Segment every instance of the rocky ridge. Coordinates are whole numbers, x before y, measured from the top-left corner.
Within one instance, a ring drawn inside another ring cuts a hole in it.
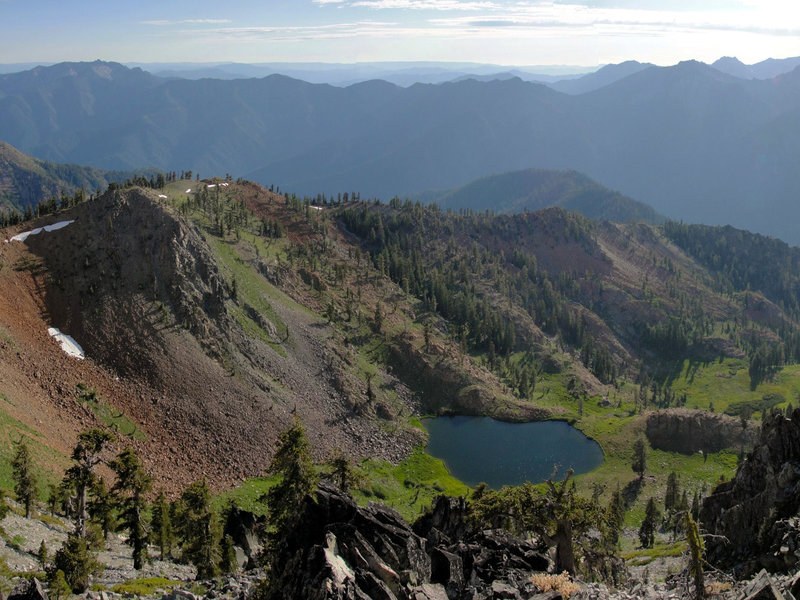
[[[800,519],[797,515],[800,508],[800,409],[795,409],[789,419],[779,412],[768,416],[763,422],[758,443],[739,468],[734,480],[720,484],[704,502],[700,517],[702,525],[712,535],[707,542],[708,560],[714,565],[731,568],[744,575],[751,574],[763,568],[773,571],[788,571],[800,564]]]

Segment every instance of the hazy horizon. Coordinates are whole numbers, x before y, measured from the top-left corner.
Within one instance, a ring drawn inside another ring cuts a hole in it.
[[[655,0],[646,4],[632,0],[584,0],[544,2],[529,0],[278,0],[265,4],[249,0],[235,0],[224,5],[206,0],[167,3],[145,0],[134,5],[112,5],[96,0],[77,0],[71,3],[0,0],[0,17],[9,25],[0,43],[0,62],[7,64],[105,60],[126,63],[203,63],[212,62],[265,63],[466,62],[486,63],[513,67],[575,65],[588,68],[630,60],[667,65],[690,59],[712,62],[721,56],[735,56],[748,65],[769,58],[800,56],[800,6],[788,0],[703,0]]]

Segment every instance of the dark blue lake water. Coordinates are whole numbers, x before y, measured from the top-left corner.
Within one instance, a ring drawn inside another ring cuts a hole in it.
[[[423,423],[430,435],[427,450],[429,454],[444,461],[452,475],[471,486],[484,481],[494,490],[506,485],[518,485],[527,481],[535,483],[545,481],[552,473],[554,465],[559,465],[559,479],[571,468],[578,474],[589,472],[603,463],[604,455],[599,445],[569,424],[559,421],[548,421],[528,423],[506,423],[487,417],[459,417],[424,418]]]

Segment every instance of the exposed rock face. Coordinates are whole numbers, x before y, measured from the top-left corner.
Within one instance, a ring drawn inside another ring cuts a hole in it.
[[[8,600],[48,600],[48,596],[38,579],[34,577],[30,581],[23,589],[16,590],[8,596]]]
[[[757,438],[757,428],[751,423],[743,430],[740,420],[727,415],[687,409],[671,409],[653,412],[648,416],[646,424],[646,434],[650,443],[655,449],[690,454],[700,451],[707,452],[717,452],[726,448],[751,448]]]
[[[700,517],[701,523],[709,533],[725,537],[727,541],[717,537],[707,540],[707,557],[712,564],[730,567],[735,566],[744,575],[752,573],[763,567],[773,571],[790,569],[800,561],[800,521],[796,517],[800,504],[800,409],[796,409],[789,420],[781,414],[770,415],[763,423],[759,442],[740,467],[734,479],[718,486],[704,502]]]
[[[241,509],[237,507],[232,507],[228,513],[227,519],[224,526],[224,535],[229,535],[232,539],[235,546],[241,549],[248,562],[255,559],[261,548],[258,535],[258,529],[264,527],[265,517],[259,517],[252,513]]]
[[[53,312],[54,322],[76,334],[95,358],[113,365],[121,374],[142,371],[141,352],[134,361],[125,350],[156,338],[147,314],[154,310],[150,301],[163,308],[153,321],[162,326],[175,322],[189,329],[212,357],[221,356],[232,334],[233,322],[224,305],[230,292],[207,245],[198,233],[170,210],[156,202],[142,189],[108,192],[91,203],[80,204],[75,210],[76,221],[61,239],[64,247],[57,246],[53,239],[31,239],[30,248],[43,257],[51,272],[59,274],[59,284],[48,288],[48,309]]]
[[[495,597],[498,585],[511,593],[510,598],[530,595],[537,590],[529,581],[531,572],[546,570],[550,563],[538,548],[505,532],[492,530],[474,532],[464,523],[465,506],[462,499],[441,498],[431,515],[420,521],[413,531],[393,509],[376,504],[361,508],[349,497],[330,486],[322,485],[316,493],[316,500],[306,499],[295,531],[290,534],[277,562],[282,567],[272,575],[271,586],[274,597],[304,599],[383,599],[387,600],[434,599],[438,600]]]

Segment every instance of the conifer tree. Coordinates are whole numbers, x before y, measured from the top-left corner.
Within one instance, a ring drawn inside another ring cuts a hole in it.
[[[55,569],[48,574],[48,596],[57,600],[64,600],[70,597],[71,590],[66,580],[64,572],[60,569]]]
[[[677,506],[679,502],[679,490],[677,474],[674,471],[669,474],[667,481],[664,503],[665,510],[668,511],[674,510]]]
[[[220,541],[220,558],[219,569],[220,573],[227,575],[236,571],[238,566],[237,564],[233,541],[230,535],[223,535]]]
[[[23,504],[25,508],[25,517],[30,518],[31,512],[37,492],[37,484],[33,469],[32,459],[26,442],[22,439],[17,446],[16,452],[12,460],[12,473],[15,483],[14,491],[19,502]]]
[[[37,558],[39,562],[40,568],[44,571],[46,571],[49,560],[49,552],[45,540],[42,540],[39,548],[37,554]]]
[[[9,507],[5,500],[5,493],[0,489],[0,520],[4,519],[7,514],[9,510]]]
[[[704,549],[703,541],[699,533],[699,529],[697,524],[692,518],[691,514],[687,511],[685,514],[685,526],[690,554],[689,570],[694,580],[695,594],[695,598],[701,599],[705,597],[705,590],[702,553]]]
[[[632,470],[642,479],[646,470],[646,450],[644,440],[640,438],[634,442],[633,449]]]
[[[210,491],[206,482],[202,480],[190,484],[183,493],[181,497],[178,520],[182,541],[183,556],[197,568],[197,579],[210,579],[216,575],[219,558],[219,550],[216,519],[211,507]]]
[[[618,485],[616,489],[612,494],[608,508],[608,528],[609,532],[608,541],[611,547],[615,547],[618,543],[619,539],[619,535],[623,526],[625,514],[625,503]]]
[[[645,512],[645,517],[640,527],[638,534],[642,547],[646,548],[650,548],[654,545],[655,532],[657,523],[660,518],[660,515],[652,496],[648,501]]]
[[[133,549],[134,569],[139,570],[143,567],[147,557],[148,534],[143,514],[146,509],[146,500],[145,495],[150,488],[151,479],[145,472],[135,452],[129,446],[119,454],[110,464],[117,477],[113,492],[123,497],[121,518],[129,534],[128,543]]]
[[[173,531],[169,504],[166,499],[164,492],[161,490],[152,506],[151,529],[151,541],[159,548],[161,561],[171,553],[173,538]]]
[[[96,480],[95,468],[101,462],[101,454],[106,445],[113,437],[110,433],[101,429],[93,428],[80,433],[78,437],[78,442],[73,450],[72,457],[74,464],[67,472],[65,479],[74,487],[76,496],[75,516],[76,520],[76,535],[81,538],[86,538],[87,504],[87,493]],[[70,574],[65,570],[68,582],[70,581]]]
[[[306,438],[304,429],[300,420],[296,417],[293,425],[279,436],[276,453],[267,472],[281,476],[280,481],[264,495],[268,505],[271,523],[279,537],[285,532],[293,521],[304,497],[312,491],[316,481],[310,451],[310,446]]]
[[[77,594],[82,593],[88,588],[90,575],[102,570],[102,566],[97,562],[94,554],[89,547],[88,540],[73,533],[56,553],[53,562],[53,571],[63,571],[66,582],[71,590]]]
[[[103,534],[103,538],[107,540],[109,532],[115,529],[116,521],[116,517],[115,513],[116,507],[111,493],[108,489],[103,478],[99,476],[91,489],[91,498],[88,502],[87,507],[87,511],[92,522],[99,526]]]
[[[349,493],[352,488],[360,482],[362,476],[353,465],[351,461],[347,458],[338,447],[332,453],[327,463],[329,468],[328,475],[342,492]]]

